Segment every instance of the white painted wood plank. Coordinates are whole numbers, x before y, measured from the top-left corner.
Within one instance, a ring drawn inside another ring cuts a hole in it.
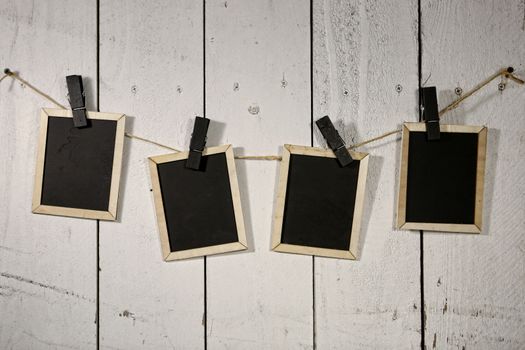
[[[393,136],[358,150],[371,153],[369,166],[364,213],[362,223],[359,261],[349,261],[315,257],[316,346],[321,349],[418,349],[420,344],[419,234],[394,230],[394,220],[400,147],[399,137]],[[348,144],[357,143],[400,127],[403,121],[414,121],[418,119],[416,93],[418,82],[417,57],[417,2],[359,1],[315,1],[314,14],[314,87],[315,120],[328,114]],[[326,147],[323,137],[315,128],[315,143]],[[396,92],[396,84],[402,85],[402,92]]]
[[[208,3],[206,12],[207,116],[211,118],[208,145],[212,146],[225,143],[233,143],[237,154],[263,155],[280,153],[283,143],[310,145],[309,43],[309,3],[302,1],[251,1],[229,0]],[[285,349],[312,348],[312,257],[270,252],[272,210],[279,162],[236,160],[248,241],[251,248],[249,252],[210,257],[207,261],[207,319],[208,349]]]
[[[55,107],[10,78],[6,78],[0,85],[0,187],[3,191],[0,206],[0,339],[0,349],[49,349],[64,348],[79,349],[94,348],[96,339],[95,310],[96,282],[96,221],[31,214],[31,205],[41,107]],[[66,102],[66,88],[65,75],[78,74],[92,78],[96,71],[96,3],[83,2],[74,4],[68,1],[53,1],[43,2],[1,0],[0,5],[0,21],[2,29],[0,40],[0,60],[2,68],[9,67],[62,102]],[[95,97],[92,80],[85,85],[90,106],[95,105]]]
[[[521,349],[525,347],[525,235],[525,206],[524,158],[525,152],[525,87],[508,82],[504,93],[498,92],[497,81],[470,99],[458,109],[446,116],[444,120],[451,123],[488,126],[487,167],[485,178],[484,225],[481,235],[441,233],[425,233],[425,299],[427,310],[427,348],[443,349]],[[516,0],[498,1],[452,1],[432,2],[424,0],[422,5],[423,53],[423,81],[430,75],[427,85],[437,85],[439,105],[444,107],[455,98],[454,89],[458,86],[466,91],[501,67],[513,65],[521,76],[525,76],[525,2]]]
[[[132,349],[137,348],[160,349],[168,348],[185,349],[200,349],[204,347],[204,329],[202,324],[204,308],[204,275],[203,258],[166,263],[162,260],[159,236],[156,221],[147,160],[148,156],[170,153],[170,151],[135,140],[126,139],[125,155],[118,222],[100,224],[100,248],[101,264],[100,281],[101,349]],[[100,70],[101,75],[100,108],[104,111],[119,111],[128,115],[127,130],[134,134],[177,147],[186,147],[189,141],[194,116],[203,112],[202,33],[202,7],[200,2],[189,0],[147,2],[101,1],[101,51]]]

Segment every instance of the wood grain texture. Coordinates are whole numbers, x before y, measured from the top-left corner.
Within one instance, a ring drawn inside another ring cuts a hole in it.
[[[519,349],[525,348],[525,235],[524,181],[525,167],[522,160],[525,154],[525,88],[509,81],[503,93],[498,90],[497,81],[444,117],[444,122],[454,124],[486,125],[489,129],[487,148],[483,229],[480,235],[425,233],[425,293],[427,321],[426,335],[428,348],[445,349]],[[423,66],[423,82],[429,77],[427,85],[437,85],[439,106],[445,106],[455,98],[454,89],[459,86],[464,92],[501,67],[514,66],[518,75],[523,76],[525,72],[525,29],[524,25],[525,3],[519,0],[493,1],[426,1],[422,2]]]
[[[420,338],[419,238],[417,234],[394,230],[395,197],[399,167],[400,138],[392,137],[359,149],[370,153],[368,176],[360,241],[360,255],[358,261],[345,261],[315,257],[316,346],[320,349],[360,349],[381,348],[396,349],[419,348]],[[417,2],[359,1],[316,1],[314,9],[314,120],[328,114],[347,143],[354,144],[388,131],[400,128],[403,121],[417,121]],[[319,131],[314,129],[315,144],[327,147]],[[402,85],[402,92],[396,92],[396,84]]]
[[[133,139],[126,139],[121,191],[121,200],[117,223],[100,223],[100,332],[102,349],[133,349],[137,348],[160,349],[168,348],[202,349],[204,345],[203,313],[204,309],[204,272],[202,259],[165,263],[162,258],[148,167],[147,157],[169,153],[162,149]],[[100,14],[100,111],[119,111],[128,115],[126,131],[179,148],[186,148],[189,142],[194,115],[202,114],[202,3],[189,0],[147,2],[101,1]]]
[[[13,349],[94,348],[96,340],[95,309],[96,281],[96,223],[92,220],[35,215],[31,213],[31,205],[39,130],[40,107],[55,107],[8,77],[0,85],[0,185],[2,196],[0,207],[0,338],[0,349]],[[0,42],[0,63],[27,78],[64,103],[67,90],[65,76],[71,74],[94,76],[96,69],[95,2],[74,3],[59,0],[44,2],[2,0],[0,6],[0,20],[2,31]],[[96,101],[92,79],[85,83],[88,107],[92,108]]]
[[[207,117],[211,118],[207,146],[213,146],[225,143],[232,143],[236,154],[264,155],[279,154],[283,144],[290,143],[309,145],[310,136],[309,89],[309,4],[303,1],[231,0],[207,2],[206,24]],[[237,159],[236,163],[248,241],[249,252],[210,257],[207,261],[208,349],[312,349],[312,272],[311,257],[270,252],[272,210],[278,174],[278,162],[261,162]]]

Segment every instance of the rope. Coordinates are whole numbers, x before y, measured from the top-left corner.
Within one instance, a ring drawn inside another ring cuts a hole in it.
[[[498,77],[503,76],[510,79],[519,84],[524,84],[525,82],[521,79],[517,77],[513,74],[514,69],[511,67],[507,67],[509,68],[504,68],[499,71],[491,76],[463,95],[441,110],[438,113],[440,117],[446,113],[456,108],[465,100],[473,95]],[[397,129],[383,134],[379,136],[373,138],[354,145],[348,147],[349,150],[361,147],[369,143],[374,142],[395,134],[401,133],[403,131],[401,129]]]
[[[125,132],[125,136],[129,138],[135,139],[148,143],[176,152],[182,152],[179,150],[171,147],[154,141]],[[233,157],[236,159],[251,160],[278,160],[278,161],[282,160],[282,157],[278,156],[237,156]]]
[[[166,145],[150,140],[145,138],[130,134],[131,133],[125,132],[125,136],[132,139],[135,139],[148,143],[167,149],[171,150],[175,152],[182,152],[179,150]]]
[[[233,157],[236,159],[253,160],[274,160],[281,161],[282,159],[282,157],[280,156],[270,155],[268,156],[237,156]]]
[[[513,74],[514,69],[511,67],[501,69],[496,73],[492,75],[470,90],[438,112],[440,117],[459,106],[464,101],[486,86],[498,77],[503,76],[510,79],[519,84],[525,84],[525,81],[519,78]],[[28,87],[34,92],[52,103],[58,107],[66,110],[67,108],[22,78],[17,74],[5,68],[4,72],[5,74],[0,79],[0,83],[8,76],[18,81]],[[399,134],[403,130],[397,129],[350,146],[347,148],[350,150],[358,148],[370,143],[383,139],[392,135]],[[146,138],[131,134],[126,131],[125,136],[131,139],[139,140],[148,143],[176,152],[182,152],[177,149]],[[235,159],[252,160],[275,160],[279,161],[283,158],[275,155],[269,155],[265,156],[235,156]]]
[[[398,129],[383,134],[379,136],[373,138],[354,145],[348,147],[348,150],[355,149],[365,145],[369,143],[377,141],[387,137],[394,134],[400,133],[403,130]]]
[[[67,109],[67,108],[34,86],[25,80],[19,77],[16,73],[12,72],[8,69],[4,69],[5,76],[1,79],[4,80],[2,79],[6,76],[9,76],[14,79],[17,80],[24,85],[28,87],[34,92],[42,97],[43,97],[58,107],[63,109]]]
[[[519,84],[524,84],[524,81],[520,79],[512,74],[514,70],[511,66],[500,70],[496,73],[482,82],[474,88],[466,93],[450,104],[440,111],[439,112],[439,116],[441,116],[447,112],[456,108],[460,103],[468,98],[480,90],[494,80],[500,76],[505,76],[506,78],[510,78],[514,81]]]

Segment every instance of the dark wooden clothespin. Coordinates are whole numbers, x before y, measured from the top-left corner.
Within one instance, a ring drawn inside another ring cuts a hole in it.
[[[439,113],[438,109],[436,87],[423,87],[421,93],[421,103],[423,119],[426,123],[427,137],[428,140],[439,140],[440,137]]]
[[[316,121],[316,124],[321,132],[323,136],[326,140],[329,146],[335,154],[340,166],[344,167],[351,163],[353,160],[348,150],[347,149],[343,139],[340,136],[338,132],[335,128],[328,116],[324,116]]]
[[[69,100],[72,110],[73,118],[73,122],[75,127],[79,128],[87,126],[86,110],[85,103],[85,95],[82,80],[82,76],[78,75],[72,75],[66,76],[67,88],[68,88]]]
[[[199,170],[200,168],[202,153],[204,149],[206,142],[207,133],[210,120],[203,117],[198,117],[198,115],[195,119],[194,127],[190,143],[190,149],[188,158],[186,162],[186,167],[196,170]]]

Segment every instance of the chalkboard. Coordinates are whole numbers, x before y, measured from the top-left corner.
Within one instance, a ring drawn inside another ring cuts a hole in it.
[[[162,256],[167,261],[202,256],[247,249],[243,218],[233,152],[231,145],[226,145],[204,149],[200,170],[195,170],[185,167],[188,152],[150,157],[150,166],[157,219],[160,233]]]
[[[41,113],[41,126],[39,140],[32,211],[36,213],[106,220],[116,220],[123,148],[125,123],[125,116],[121,114],[87,112],[88,126],[81,128],[74,127],[71,111],[59,109],[43,109]]]
[[[340,166],[331,150],[300,146],[284,145],[275,211],[272,247],[274,251],[350,259],[356,259],[359,237],[361,215],[363,206],[369,154],[350,152],[354,161],[344,168]]]
[[[432,141],[427,140],[424,123],[404,123],[403,130],[401,166],[398,206],[398,228],[408,229],[476,233],[482,232],[482,211],[487,129],[480,126],[442,125],[440,140]]]

